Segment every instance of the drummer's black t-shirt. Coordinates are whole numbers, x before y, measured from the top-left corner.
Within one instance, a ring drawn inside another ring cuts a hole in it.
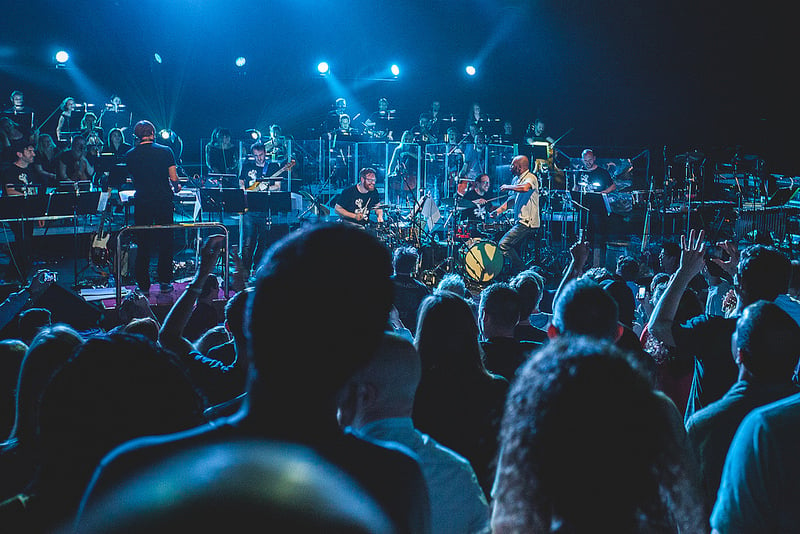
[[[362,194],[358,189],[356,184],[343,190],[335,203],[350,212],[357,213],[363,213],[368,216],[360,221],[351,218],[341,217],[345,220],[363,225],[367,225],[369,212],[380,203],[380,197],[378,191],[372,190]]]
[[[610,187],[613,183],[610,173],[605,169],[599,166],[591,171],[583,171],[579,176],[579,183],[584,183],[588,184],[587,189],[588,192],[600,192]]]
[[[462,217],[471,221],[484,221],[486,213],[493,209],[492,204],[488,203],[480,205],[475,205],[473,201],[487,197],[484,195],[479,195],[474,189],[470,188],[464,195],[459,205],[468,207],[463,212]]]

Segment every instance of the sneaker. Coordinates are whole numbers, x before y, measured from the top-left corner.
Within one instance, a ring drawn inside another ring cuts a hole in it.
[[[145,288],[137,284],[134,291],[140,294],[145,296],[149,296],[150,291],[150,287],[149,286]]]
[[[173,284],[169,283],[160,283],[160,292],[163,293],[170,293],[174,291],[174,287]]]

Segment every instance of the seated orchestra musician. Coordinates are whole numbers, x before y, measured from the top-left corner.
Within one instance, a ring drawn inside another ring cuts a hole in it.
[[[82,135],[76,135],[71,139],[69,148],[62,151],[57,157],[58,164],[57,173],[57,178],[59,182],[67,182],[92,181],[95,171],[87,157],[87,141]]]
[[[375,139],[384,140],[393,140],[393,133],[391,127],[392,116],[393,110],[389,110],[388,100],[385,98],[378,99],[378,110],[372,113],[368,119],[364,123],[366,134]]]

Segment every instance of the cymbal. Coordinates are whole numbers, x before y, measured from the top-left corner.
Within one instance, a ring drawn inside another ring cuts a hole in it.
[[[703,153],[696,150],[695,151],[689,152],[682,154],[677,155],[673,158],[675,162],[686,162],[687,160],[690,162],[695,162],[703,160],[705,157]]]

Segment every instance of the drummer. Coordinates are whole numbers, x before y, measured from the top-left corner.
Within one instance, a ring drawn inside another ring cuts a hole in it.
[[[461,219],[467,221],[472,226],[476,226],[481,223],[485,223],[486,214],[494,208],[489,197],[490,181],[490,177],[484,173],[474,178],[470,188],[466,191],[459,202],[460,206],[465,208],[461,214]]]

